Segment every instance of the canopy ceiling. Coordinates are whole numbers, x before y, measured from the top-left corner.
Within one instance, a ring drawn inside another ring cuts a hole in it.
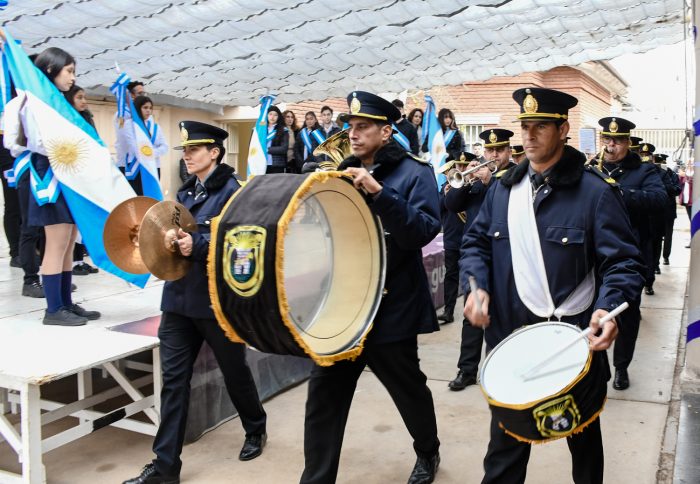
[[[679,42],[683,37],[683,0],[402,0],[255,0],[12,0],[0,18],[30,54],[54,45],[68,51],[77,58],[78,83],[84,87],[110,86],[116,76],[115,61],[133,78],[146,82],[148,92],[222,105],[255,105],[262,94],[276,93],[280,102],[326,99],[360,88],[380,92],[396,92],[542,70],[650,50],[658,45]]]

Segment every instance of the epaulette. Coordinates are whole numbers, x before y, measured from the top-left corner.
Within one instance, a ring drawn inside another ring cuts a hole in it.
[[[406,155],[418,162],[425,164],[430,164],[430,162],[416,155],[411,152],[406,152]]]
[[[504,169],[497,172],[493,175],[494,177],[499,178],[503,176],[509,169],[509,168],[505,169]]]
[[[618,187],[618,184],[614,178],[608,176],[601,171],[595,166],[591,165],[586,165],[585,170],[597,176],[612,186]]]

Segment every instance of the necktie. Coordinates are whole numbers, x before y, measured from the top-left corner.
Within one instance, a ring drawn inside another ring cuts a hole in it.
[[[536,191],[545,183],[545,179],[542,175],[538,173],[534,173],[531,177],[531,183],[534,190]]]
[[[206,190],[204,186],[201,183],[197,182],[195,186],[195,200],[197,200],[201,197],[206,196]]]

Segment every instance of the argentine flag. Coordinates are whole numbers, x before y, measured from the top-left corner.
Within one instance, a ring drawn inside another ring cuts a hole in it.
[[[438,189],[446,182],[446,178],[444,174],[438,173],[439,168],[445,163],[447,156],[443,133],[439,122],[437,116],[436,108],[431,96],[425,96],[426,106],[422,127],[423,136],[427,136],[428,144],[428,159],[434,168]]]
[[[94,263],[99,267],[143,288],[149,276],[130,274],[118,269],[109,259],[104,249],[103,232],[105,222],[111,210],[120,203],[136,195],[127,181],[112,162],[109,151],[94,129],[67,101],[63,95],[35,66],[5,29],[6,41],[3,48],[8,62],[8,68],[18,95],[22,99],[27,113],[26,122],[34,124],[27,131],[38,133],[44,144],[53,173]]]
[[[158,173],[155,150],[148,128],[145,125],[140,116],[136,115],[124,121],[130,125],[133,132],[136,151],[135,156],[137,160],[144,195],[160,201],[164,200],[163,199]],[[135,108],[130,95],[128,98],[131,112],[135,112]]]
[[[267,117],[268,111],[275,99],[277,95],[267,95],[260,98],[261,106],[259,116],[252,134],[248,156],[247,169],[248,178],[252,175],[261,175],[266,173],[267,167],[267,144],[268,128]]]

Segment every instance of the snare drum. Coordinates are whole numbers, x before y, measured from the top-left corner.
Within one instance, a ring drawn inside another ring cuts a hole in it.
[[[261,351],[311,357],[317,364],[325,366],[340,360],[357,358],[380,303],[384,286],[386,259],[383,230],[378,218],[373,215],[363,196],[352,184],[352,180],[339,172],[317,172],[303,175],[284,174],[256,176],[234,195],[212,225],[209,259],[209,290],[217,320],[231,340],[244,342]]]
[[[540,362],[546,354],[571,342],[582,330],[571,324],[556,322],[544,322],[523,328],[513,333],[494,348],[485,360],[480,372],[480,384],[495,419],[508,434],[523,442],[540,443],[568,436],[580,431],[600,414],[606,401],[607,387],[604,370],[601,360],[589,350],[587,338],[581,338],[577,343],[526,380],[523,375]]]

